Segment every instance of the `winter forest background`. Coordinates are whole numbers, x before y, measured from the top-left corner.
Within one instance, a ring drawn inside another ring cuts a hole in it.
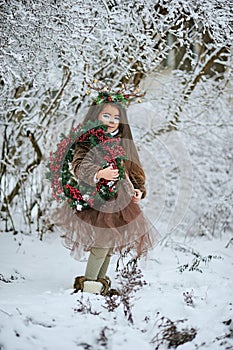
[[[90,100],[86,94],[87,88],[84,79],[91,81],[95,78],[106,81],[115,87],[121,82],[138,85],[147,92],[142,105],[133,107],[132,123],[140,129],[138,147],[146,143],[146,147],[152,147],[151,162],[157,162],[153,174],[157,180],[153,185],[153,206],[157,216],[163,206],[165,220],[180,205],[183,212],[189,207],[188,224],[183,230],[192,234],[205,234],[214,236],[230,229],[230,206],[232,199],[232,184],[230,174],[232,163],[232,38],[232,1],[107,1],[96,1],[94,7],[92,1],[1,1],[1,7],[1,155],[1,199],[4,224],[3,230],[8,231],[29,233],[36,229],[42,236],[49,228],[49,222],[45,220],[53,201],[45,177],[46,166],[50,152],[54,150],[61,132],[66,133],[83,118],[85,108]],[[183,139],[183,146],[174,156],[165,145],[178,135]],[[186,161],[186,170],[179,168],[179,152],[184,152],[183,147],[191,159]],[[147,114],[147,122],[142,132],[141,124]],[[160,182],[166,189],[167,193],[161,193]],[[152,169],[148,169],[147,176],[152,176]],[[192,188],[192,199],[189,203],[190,192]]]
[[[1,161],[0,168],[1,190],[1,233],[9,232],[16,237],[20,235],[37,237],[34,244],[55,232],[49,218],[51,208],[58,206],[51,196],[50,185],[45,176],[50,152],[55,150],[61,132],[68,133],[71,127],[81,121],[90,102],[85,81],[101,80],[116,88],[123,83],[140,87],[146,94],[141,104],[134,102],[127,110],[137,145],[147,177],[149,193],[142,206],[161,233],[163,245],[174,243],[177,237],[182,239],[204,237],[212,241],[226,238],[230,250],[233,237],[232,214],[233,186],[232,177],[233,124],[232,113],[233,99],[232,80],[233,70],[232,41],[233,4],[231,0],[170,0],[128,0],[124,1],[112,0],[80,1],[71,0],[55,1],[39,0],[0,0],[1,43],[0,47],[1,139]]]

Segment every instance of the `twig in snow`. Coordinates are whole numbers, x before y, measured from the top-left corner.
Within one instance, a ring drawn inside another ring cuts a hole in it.
[[[176,348],[180,345],[191,341],[195,338],[197,333],[196,329],[192,328],[188,329],[189,328],[184,328],[180,330],[178,330],[177,326],[179,323],[183,323],[187,320],[185,319],[175,321],[171,321],[170,319],[165,317],[161,317],[156,323],[158,324],[158,332],[153,338],[151,341],[152,344],[155,344],[155,350],[158,350],[160,347],[160,345],[166,344],[169,349],[172,348]]]

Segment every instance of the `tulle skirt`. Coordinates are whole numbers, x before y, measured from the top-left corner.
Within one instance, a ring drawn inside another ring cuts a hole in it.
[[[146,256],[149,249],[153,248],[158,242],[160,236],[158,232],[151,222],[145,216],[139,206],[132,201],[132,191],[125,187],[124,183],[119,187],[117,197],[108,201],[96,208],[91,208],[79,211],[70,207],[68,201],[64,202],[61,206],[53,212],[52,218],[55,225],[62,231],[63,243],[65,247],[71,250],[71,255],[78,260],[82,258],[84,252],[90,251],[92,247],[101,248],[111,248],[112,252],[121,254],[127,251],[134,251],[135,257]]]

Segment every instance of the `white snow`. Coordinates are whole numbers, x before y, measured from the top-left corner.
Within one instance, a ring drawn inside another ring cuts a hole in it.
[[[228,325],[222,322],[233,320],[232,299],[233,284],[232,279],[232,255],[233,243],[226,246],[230,239],[226,237],[209,240],[205,237],[199,237],[185,242],[178,237],[166,238],[154,250],[146,262],[141,261],[140,266],[147,284],[130,296],[133,324],[128,321],[124,313],[122,304],[112,312],[108,311],[105,297],[86,293],[72,294],[72,284],[75,276],[83,274],[86,261],[79,262],[69,257],[69,251],[62,246],[61,239],[57,233],[46,234],[42,242],[35,236],[15,235],[5,233],[0,235],[0,277],[12,282],[0,281],[0,349],[9,350],[98,349],[108,349],[115,350],[122,349],[146,350],[157,348],[151,341],[159,331],[158,327],[162,316],[173,321],[188,319],[177,325],[177,329],[195,328],[198,334],[192,341],[179,346],[181,350],[204,349],[233,349],[232,322]],[[202,258],[212,255],[213,259],[206,263],[202,261],[198,266],[202,271],[188,271],[195,257],[192,251],[200,254]],[[113,287],[120,287],[120,277],[116,278],[115,268],[117,256],[113,256],[109,272],[113,282]],[[191,306],[186,303],[183,292],[191,297]],[[178,268],[188,263],[188,267],[181,273]],[[168,343],[164,342],[158,349],[167,349]],[[77,311],[85,305],[85,312]],[[226,334],[232,336],[224,339]]]

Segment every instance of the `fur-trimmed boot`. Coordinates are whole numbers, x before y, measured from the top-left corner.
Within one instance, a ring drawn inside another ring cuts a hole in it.
[[[109,294],[111,295],[116,294],[114,289],[110,289],[111,285],[111,281],[109,277],[106,276],[105,278],[100,278],[94,281],[95,280],[89,280],[84,276],[77,276],[75,279],[73,287],[74,288],[74,292],[72,293],[76,293],[80,290],[81,292],[85,292],[95,294],[99,294],[104,296]]]
[[[86,292],[95,294],[99,294],[104,296],[107,295],[111,285],[111,282],[109,278],[107,277],[105,278],[100,278],[95,281],[85,281],[84,284],[83,292]]]

